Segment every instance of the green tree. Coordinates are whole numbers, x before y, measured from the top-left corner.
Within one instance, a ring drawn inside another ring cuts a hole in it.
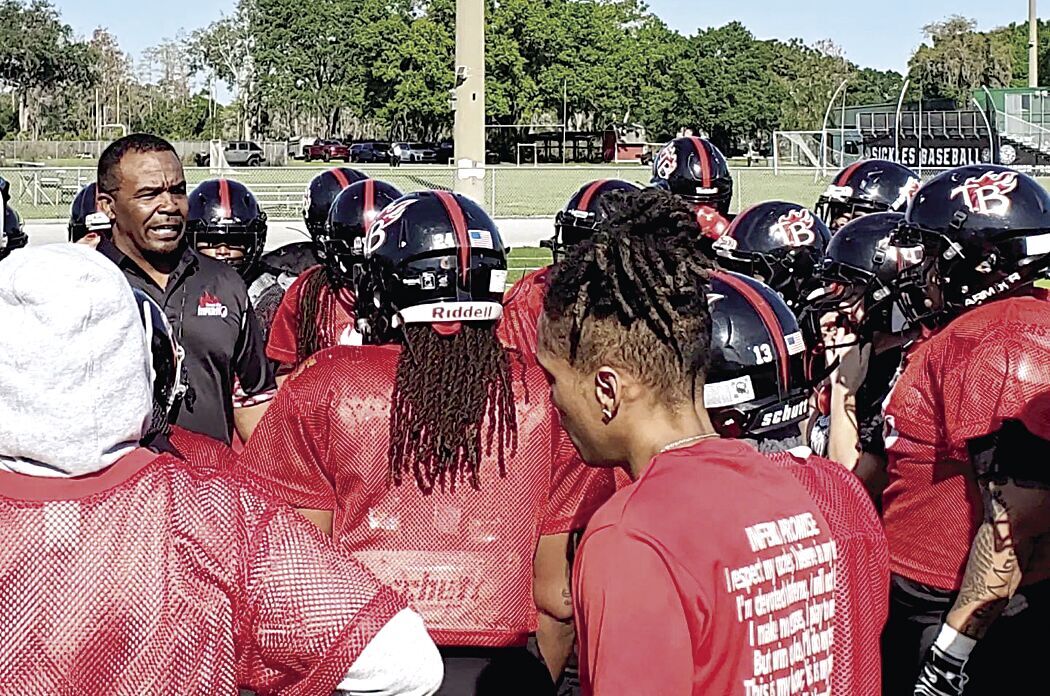
[[[208,74],[210,78],[224,82],[234,95],[240,117],[239,135],[245,139],[252,139],[258,119],[257,77],[252,52],[254,38],[251,32],[251,20],[257,10],[255,0],[239,0],[233,14],[228,16],[224,15],[206,27],[195,31],[190,35],[187,50],[190,60],[190,69],[196,74],[203,72]]]
[[[1012,61],[1012,78],[1010,87],[1028,87],[1028,51],[1029,29],[1028,22],[1024,23],[1013,23],[989,32],[990,39],[1003,44],[1010,53]],[[1050,21],[1038,20],[1038,70],[1040,85],[1050,84]]]
[[[928,98],[946,98],[961,103],[968,102],[973,90],[985,86],[994,88],[1008,86],[1013,78],[1013,59],[1009,46],[987,35],[975,32],[976,24],[973,20],[958,16],[953,16],[943,21],[924,26],[924,33],[930,43],[921,45],[908,63],[912,81],[922,85],[924,95]]]

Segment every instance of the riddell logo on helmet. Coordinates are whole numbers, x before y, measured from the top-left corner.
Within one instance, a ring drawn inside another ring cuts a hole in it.
[[[1010,211],[1011,201],[1008,195],[1016,189],[1018,184],[1018,173],[1009,171],[998,172],[988,171],[982,176],[969,178],[961,185],[952,190],[951,195],[952,200],[963,195],[963,203],[971,213],[985,215],[1004,215]]]
[[[790,246],[808,246],[813,244],[817,238],[814,229],[814,219],[812,213],[806,209],[797,209],[782,215],[772,227],[772,231],[779,236],[783,237]]]
[[[449,321],[486,320],[497,318],[497,312],[493,306],[480,306],[463,305],[441,306],[434,306],[431,313],[432,320],[436,322]]]
[[[202,316],[226,318],[228,315],[228,309],[221,301],[221,300],[207,291],[205,291],[200,298],[198,303],[197,316]]]

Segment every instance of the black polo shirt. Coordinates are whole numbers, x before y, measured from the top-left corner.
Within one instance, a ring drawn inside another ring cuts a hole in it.
[[[204,434],[230,444],[233,428],[233,392],[235,375],[247,395],[252,396],[275,388],[274,372],[265,355],[265,344],[242,279],[229,265],[205,256],[186,246],[177,266],[169,276],[166,288],[162,289],[130,258],[124,255],[110,239],[104,238],[96,248],[121,268],[131,285],[144,291],[162,307],[185,354],[184,366],[188,389],[175,423],[188,430]]]

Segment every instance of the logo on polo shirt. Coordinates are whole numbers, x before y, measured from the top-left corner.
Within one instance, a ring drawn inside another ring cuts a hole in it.
[[[225,318],[228,314],[228,308],[216,297],[205,290],[199,300],[197,312],[197,316],[208,316]]]

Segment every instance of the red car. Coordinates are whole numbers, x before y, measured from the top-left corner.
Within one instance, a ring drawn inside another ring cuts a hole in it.
[[[341,160],[345,163],[350,163],[350,152],[349,145],[337,140],[318,140],[312,145],[303,148],[303,152],[305,161],[309,162],[313,160],[322,160],[326,162],[333,160]]]

